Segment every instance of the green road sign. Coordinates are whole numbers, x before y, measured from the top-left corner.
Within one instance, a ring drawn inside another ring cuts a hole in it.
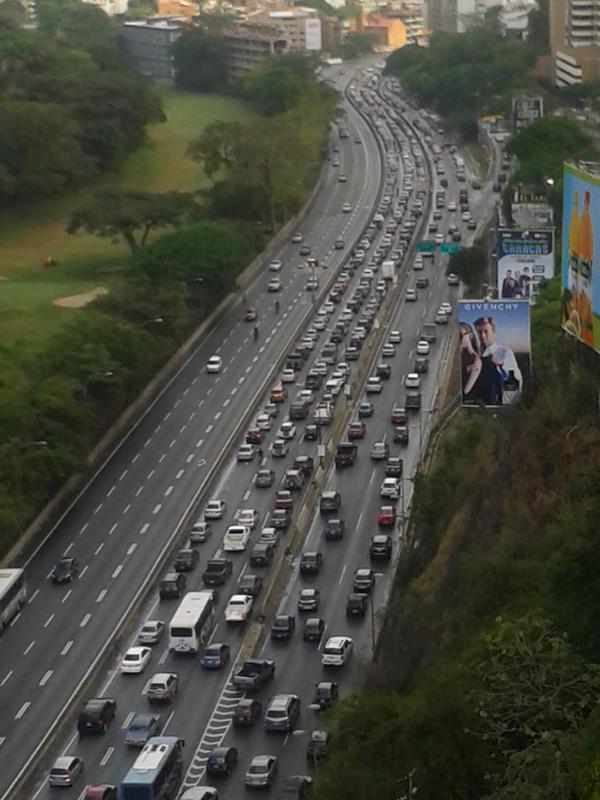
[[[421,241],[417,241],[416,246],[416,252],[435,252],[435,248],[436,246],[434,241],[422,240]]]
[[[458,252],[460,248],[458,244],[454,243],[442,243],[440,246],[440,252],[445,253],[453,254]]]

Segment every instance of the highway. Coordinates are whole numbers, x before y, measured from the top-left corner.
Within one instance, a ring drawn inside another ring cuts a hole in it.
[[[247,291],[248,303],[258,309],[262,332],[254,342],[240,302],[213,330],[123,444],[101,470],[27,567],[31,601],[0,641],[0,700],[3,710],[0,733],[0,790],[4,791],[70,697],[146,580],[153,585],[153,564],[168,566],[171,538],[214,469],[218,474],[202,497],[219,497],[227,502],[228,512],[201,550],[201,564],[188,577],[187,590],[200,588],[203,563],[216,550],[236,508],[256,508],[260,518],[253,540],[273,509],[273,495],[295,454],[316,454],[316,442],[303,442],[301,421],[286,459],[264,458],[264,464],[277,472],[273,489],[256,489],[251,481],[259,463],[237,464],[229,446],[242,440],[253,407],[275,381],[270,374],[312,306],[305,285],[308,273],[299,269],[298,245],[287,245],[279,255],[283,264],[279,314],[273,312],[274,295],[266,293],[266,271]],[[414,472],[436,409],[436,392],[450,356],[446,345],[451,326],[438,326],[438,341],[431,348],[429,373],[422,377],[422,410],[410,419],[410,441],[405,449],[392,443],[391,408],[402,403],[404,376],[412,369],[418,337],[443,300],[455,305],[458,289],[448,286],[444,271],[445,257],[437,253],[433,264],[426,260],[424,271],[413,272],[410,252],[398,277],[402,293],[388,326],[404,333],[381,393],[368,396],[375,406],[354,467],[326,474],[325,487],[340,491],[347,534],[341,542],[324,542],[322,518],[314,508],[303,549],[322,551],[325,565],[317,578],[301,579],[293,557],[277,608],[297,615],[297,629],[292,640],[275,647],[267,636],[258,649],[276,662],[276,678],[259,696],[264,705],[277,692],[293,692],[302,699],[302,715],[294,736],[266,734],[260,720],[251,731],[230,728],[230,709],[241,695],[228,685],[228,671],[203,672],[194,658],[169,655],[163,642],[155,647],[152,661],[141,676],[120,675],[115,666],[144,618],[170,619],[178,601],[147,601],[129,621],[129,637],[111,644],[109,668],[98,671],[87,696],[109,695],[118,701],[118,715],[106,735],[79,741],[70,731],[55,741],[22,796],[50,797],[44,777],[54,757],[63,751],[80,755],[87,766],[75,789],[78,796],[86,783],[118,783],[136,756],[122,742],[124,730],[133,713],[148,708],[142,691],[152,673],[161,669],[179,672],[182,689],[175,702],[161,711],[163,730],[186,739],[186,761],[190,768],[185,785],[207,783],[203,770],[208,751],[220,741],[237,746],[241,762],[219,791],[222,797],[244,796],[243,773],[252,755],[273,752],[281,761],[276,789],[287,774],[306,772],[305,750],[309,732],[319,725],[319,713],[308,708],[315,682],[323,678],[319,646],[302,642],[300,615],[295,612],[298,590],[304,585],[319,586],[326,636],[345,633],[354,639],[354,658],[338,674],[342,695],[357,685],[372,648],[371,618],[348,623],[344,609],[355,569],[369,566],[368,543],[374,532],[384,463],[369,460],[370,445],[385,438],[394,453],[404,458],[404,506],[409,509]],[[346,259],[346,252],[332,249],[340,235],[351,246],[371,217],[383,175],[371,128],[347,103],[348,139],[332,139],[340,148],[340,168],[329,168],[322,191],[301,229],[315,256],[328,262],[331,273]],[[213,641],[228,641],[234,655],[247,632],[224,623],[223,608],[239,575],[248,570],[245,554],[234,554],[234,576],[222,590]],[[390,589],[394,565],[405,547],[401,524],[393,530],[394,559],[378,563],[373,601],[376,628]],[[71,586],[55,587],[46,579],[53,563],[64,552],[78,556],[81,574]],[[494,198],[487,183],[480,192],[470,191],[472,213],[482,221]],[[423,275],[431,282],[414,303],[404,301],[404,291]],[[218,352],[226,366],[218,377],[202,373],[207,358]],[[452,160],[444,149],[449,199],[458,195]],[[361,275],[360,267],[326,326],[329,331]],[[287,411],[285,403],[263,446],[265,453]],[[380,131],[389,148],[393,139],[384,111]],[[461,214],[445,211],[439,225],[442,231]],[[302,386],[304,370],[289,389],[291,398]],[[306,371],[329,336],[324,330]],[[459,223],[466,243],[475,234]],[[379,96],[397,102],[389,86]],[[341,214],[341,203],[350,202],[351,213]],[[340,171],[348,176],[345,184],[336,179]],[[398,184],[407,177],[401,164]]]
[[[111,675],[102,669],[106,654],[118,654],[114,633],[131,604],[153,584],[155,565],[167,565],[175,532],[200,493],[211,482],[217,465],[256,396],[268,382],[272,371],[310,308],[310,297],[304,289],[306,274],[298,270],[300,246],[289,243],[277,255],[285,265],[281,273],[283,289],[278,295],[266,294],[267,272],[260,275],[246,291],[247,302],[258,309],[261,336],[254,342],[251,325],[242,321],[244,308],[241,299],[204,339],[136,426],[97,472],[52,533],[25,564],[29,588],[29,602],[0,640],[0,796],[14,798],[10,785],[83,681],[88,682],[92,674],[102,683]],[[337,182],[338,169],[328,168],[322,189],[302,227],[305,242],[310,244],[313,255],[330,265],[331,274],[346,255],[332,246],[339,235],[351,238],[367,221],[380,184],[381,164],[367,124],[348,106],[349,139],[339,140],[341,167],[349,177],[346,183]],[[70,585],[56,587],[48,579],[55,560],[67,553],[79,559],[80,577]],[[204,374],[205,362],[215,352],[223,358],[224,369],[219,376]],[[341,205],[349,201],[352,213],[342,214]],[[279,314],[274,313],[275,296],[281,301]],[[363,143],[354,143],[355,132]]]

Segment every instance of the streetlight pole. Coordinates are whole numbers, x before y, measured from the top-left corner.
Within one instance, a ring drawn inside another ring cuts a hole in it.
[[[141,323],[140,324],[140,328],[143,328],[148,325],[153,324],[160,324],[164,322],[164,318],[162,317],[158,317],[150,319],[149,319]]]

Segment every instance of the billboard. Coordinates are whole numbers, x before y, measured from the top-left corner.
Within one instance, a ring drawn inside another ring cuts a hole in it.
[[[491,300],[487,301],[461,300],[458,304],[459,346],[462,405],[504,406],[514,404],[522,394],[524,384],[530,380],[531,364],[530,323],[530,303],[526,300]]]
[[[600,178],[572,165],[565,164],[564,175],[562,256],[561,261],[562,287],[561,310],[561,323],[565,331],[600,352]]]
[[[516,133],[531,124],[536,120],[544,116],[543,99],[541,96],[522,96],[512,98],[512,108],[513,126]]]
[[[499,299],[531,299],[536,294],[540,281],[554,277],[554,229],[517,230],[499,228],[497,232],[496,254],[497,258],[497,285]]]
[[[321,22],[320,17],[309,17],[305,19],[305,46],[306,50],[316,51],[320,51],[322,47]]]

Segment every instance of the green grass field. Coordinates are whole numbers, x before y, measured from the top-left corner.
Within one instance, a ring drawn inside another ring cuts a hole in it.
[[[127,264],[128,249],[121,245],[111,245],[109,241],[84,234],[68,236],[63,232],[70,211],[84,202],[96,191],[110,187],[134,188],[155,191],[196,189],[206,182],[199,166],[185,156],[188,144],[207,124],[218,119],[228,121],[248,118],[252,111],[235,99],[182,93],[174,90],[164,90],[162,96],[167,122],[149,127],[147,143],[129,157],[118,174],[104,176],[92,184],[52,199],[5,212],[0,219],[0,340],[48,335],[49,331],[74,312],[52,304],[55,299],[109,285]],[[57,267],[43,270],[41,263],[49,255],[59,263]]]

